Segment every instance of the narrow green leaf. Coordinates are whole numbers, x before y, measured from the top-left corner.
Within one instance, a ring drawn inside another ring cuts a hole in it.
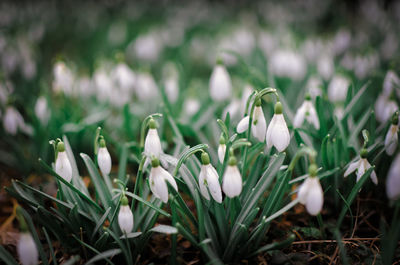
[[[132,197],[132,198],[141,202],[147,206],[153,209],[159,213],[169,218],[172,216],[163,210],[153,205],[147,201],[140,197],[130,192],[128,192],[124,193],[128,196]]]

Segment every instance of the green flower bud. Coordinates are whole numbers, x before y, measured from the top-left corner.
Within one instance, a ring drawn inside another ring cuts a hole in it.
[[[282,114],[283,112],[283,107],[280,101],[278,101],[275,105],[274,113],[277,114]]]
[[[201,155],[201,160],[203,165],[207,165],[210,164],[210,159],[209,155],[205,152],[204,151]]]

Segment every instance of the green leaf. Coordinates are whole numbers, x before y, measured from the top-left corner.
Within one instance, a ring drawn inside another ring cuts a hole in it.
[[[147,206],[153,209],[159,213],[169,218],[172,216],[163,210],[157,207],[140,197],[132,193],[127,191],[125,194],[128,196],[132,197],[132,198],[137,200],[141,202]]]
[[[158,225],[151,229],[150,230],[150,231],[155,232],[167,234],[176,234],[178,232],[177,228],[172,226],[166,225]]]
[[[0,245],[0,260],[2,260],[5,264],[10,265],[19,265],[19,264],[7,250],[6,251],[2,245]]]
[[[108,216],[111,209],[111,207],[109,207],[105,212],[101,218],[99,220],[96,225],[94,231],[93,229],[92,238],[93,239],[95,235],[98,231],[99,229],[103,224]]]

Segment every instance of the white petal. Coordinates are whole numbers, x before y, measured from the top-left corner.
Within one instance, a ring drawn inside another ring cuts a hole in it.
[[[350,164],[346,171],[345,170],[344,177],[346,177],[352,173],[358,168],[360,161],[361,160],[358,160]]]
[[[215,101],[223,101],[229,99],[231,96],[232,85],[231,80],[229,74],[226,69],[223,65],[216,65],[214,68],[210,78],[209,86],[211,98]]]
[[[400,196],[400,152],[393,161],[389,169],[386,182],[386,189],[387,197],[391,200],[397,200]]]
[[[220,144],[218,148],[218,156],[220,163],[223,163],[224,161],[224,159],[226,151],[226,145],[224,144]]]
[[[272,135],[275,126],[276,120],[276,116],[274,115],[271,120],[268,126],[266,134],[266,139],[267,149],[269,149],[273,146]]]
[[[261,107],[255,107],[253,115],[252,128],[252,133],[255,138],[256,138],[261,142],[263,142],[265,138],[266,132],[266,123],[265,119],[264,114]]]
[[[177,191],[178,191],[178,188],[175,180],[170,173],[166,170],[162,168],[161,167],[162,176],[164,179],[164,181],[168,181],[171,186]]]
[[[146,137],[145,142],[144,151],[147,156],[152,157],[150,156],[154,156],[157,158],[159,158],[161,153],[162,153],[162,149],[160,139],[159,137],[156,129],[149,129]]]
[[[393,155],[397,147],[398,141],[398,129],[397,125],[391,125],[391,126],[388,131],[385,138],[385,146],[386,152],[389,156]]]
[[[38,264],[38,252],[37,247],[30,233],[22,233],[18,242],[17,249],[19,259],[22,265],[34,265]]]
[[[376,185],[378,184],[378,181],[377,176],[375,171],[373,170],[370,175],[370,177],[373,183]],[[367,171],[370,167],[371,169],[371,166],[369,162],[365,159],[365,171]]]
[[[283,116],[283,114],[275,114],[273,119],[275,119],[275,121],[274,125],[271,129],[271,139],[272,143],[278,151],[279,152],[281,152],[285,150],[288,146],[290,142],[290,134]]]
[[[72,168],[69,160],[65,151],[64,152],[60,152],[58,153],[55,165],[55,169],[56,173],[62,177],[68,182],[70,182],[72,178]]]
[[[248,130],[249,122],[249,116],[245,116],[238,124],[236,129],[238,133],[242,133]]]
[[[307,117],[307,121],[314,126],[316,130],[319,130],[320,126],[320,124],[317,113],[315,108],[310,101],[310,108],[308,109],[309,115]]]
[[[297,111],[293,120],[293,125],[295,128],[299,128],[303,124],[305,116],[307,109],[306,111],[306,107],[305,103],[307,102],[303,102],[303,103]]]
[[[214,167],[210,164],[207,167],[207,177],[208,187],[211,194],[213,198],[216,202],[221,203],[222,201],[222,194],[220,185],[219,181],[219,177],[217,172]]]
[[[200,191],[203,197],[207,199],[207,200],[211,200],[210,199],[209,193],[207,187],[208,184],[206,176],[207,172],[207,170],[206,166],[202,165],[201,168],[199,176],[199,183]]]
[[[318,214],[321,210],[323,205],[323,201],[324,201],[322,188],[317,178],[313,178],[311,183],[310,184],[309,190],[306,203],[306,208],[309,214],[314,216]]]
[[[366,162],[366,159],[361,159],[360,162],[359,167],[358,167],[356,175],[357,177],[356,181],[358,182],[361,178],[363,174],[364,174],[366,170],[366,165],[368,165],[364,162]]]
[[[160,177],[156,175],[159,175],[159,168],[161,167],[154,168],[152,167],[150,172],[149,179],[150,188],[152,192],[155,197],[160,199],[160,197],[156,188],[156,180]]]
[[[155,175],[154,180],[154,190],[156,195],[165,203],[169,202],[168,201],[168,189],[167,184],[164,177],[163,177],[161,172],[158,169],[158,175]],[[160,166],[159,168],[161,168]]]
[[[242,179],[239,171],[237,167],[238,166],[230,166],[228,165],[224,174],[222,188],[224,192],[228,197],[232,198],[236,196],[240,195],[242,188]]]
[[[123,206],[121,206],[119,211],[118,218],[118,223],[120,228],[122,232],[127,234],[131,232],[133,228],[133,215],[131,210],[129,206],[127,205]]]
[[[298,198],[301,204],[306,204],[307,200],[308,192],[309,190],[310,178],[308,177],[299,188],[298,193]]]
[[[99,148],[98,153],[98,164],[103,175],[109,175],[109,172],[110,174],[112,164],[111,157],[106,147],[101,147],[103,148]]]

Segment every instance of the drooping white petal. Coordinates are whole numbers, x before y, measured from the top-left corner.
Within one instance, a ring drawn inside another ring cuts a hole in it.
[[[178,188],[176,183],[171,174],[160,166],[157,167],[152,167],[150,173],[149,179],[150,185],[151,190],[155,197],[156,197],[160,199],[165,203],[169,202],[168,201],[168,191],[167,180],[175,190],[178,191]]]
[[[217,172],[214,167],[210,164],[208,165],[207,166],[207,176],[208,188],[213,198],[216,202],[221,203],[222,201],[222,196],[221,187],[219,181],[219,177]]]
[[[209,192],[208,192],[207,188],[208,184],[206,175],[207,173],[207,169],[205,165],[202,165],[201,168],[199,176],[199,183],[200,191],[202,195],[202,196],[208,200],[210,200]]]
[[[259,140],[261,142],[263,142],[265,138],[266,130],[266,123],[263,111],[261,106],[256,106],[254,109],[253,115],[252,126],[251,128],[253,136]]]
[[[387,197],[391,200],[397,200],[400,196],[400,153],[398,153],[392,163],[389,169],[386,182],[386,189]]]
[[[269,148],[273,145],[280,152],[284,151],[286,149],[290,142],[290,134],[285,121],[284,118],[283,114],[274,114],[270,124],[269,124],[267,132],[267,147]]]
[[[38,252],[37,247],[30,233],[21,233],[20,236],[17,247],[17,251],[19,259],[22,265],[34,265],[38,264]]]
[[[67,155],[65,151],[58,153],[57,158],[55,164],[55,169],[56,173],[62,177],[68,182],[70,182],[72,178],[72,168],[69,160]]]
[[[220,163],[223,163],[224,161],[224,159],[226,151],[226,145],[224,144],[219,144],[218,149],[218,156]]]
[[[308,122],[314,126],[316,130],[319,130],[320,126],[320,124],[318,116],[315,108],[311,102],[308,102],[309,106],[308,111],[308,115],[306,115],[306,118]]]
[[[306,100],[299,108],[296,113],[293,121],[293,125],[295,128],[299,128],[303,124],[307,109],[306,108]]]
[[[133,214],[129,206],[130,205],[124,205],[120,207],[120,208],[118,216],[118,223],[120,228],[122,232],[127,234],[131,232],[133,228],[134,221],[133,218]]]
[[[169,101],[169,102],[174,103],[177,101],[179,94],[179,84],[177,78],[171,77],[170,77],[166,79],[164,84],[165,88],[165,92]]]
[[[242,178],[240,173],[236,165],[234,166],[228,165],[226,169],[223,177],[223,181],[222,188],[224,192],[228,197],[232,198],[236,196],[241,195],[240,194],[242,190]]]
[[[344,177],[346,177],[352,173],[359,167],[360,161],[361,160],[358,160],[354,162],[349,165],[349,166],[346,170],[344,174]]]
[[[5,131],[9,134],[14,135],[17,133],[18,129],[22,129],[25,125],[24,120],[22,116],[18,111],[18,110],[13,107],[9,106],[6,110],[3,119],[3,124]]]
[[[238,124],[237,127],[237,131],[238,133],[242,133],[248,130],[249,122],[249,116],[245,116]]]
[[[314,216],[318,214],[322,209],[324,199],[323,196],[323,191],[318,178],[311,178],[309,186],[309,190],[307,195],[306,208],[309,214]]]
[[[210,94],[211,98],[215,101],[223,101],[229,99],[231,96],[232,85],[231,80],[229,74],[224,66],[219,64],[215,66],[211,75],[209,84]]]
[[[308,193],[309,189],[310,182],[310,178],[308,177],[299,188],[298,193],[298,198],[301,204],[306,204],[307,200]]]
[[[167,185],[167,183],[165,181],[169,182],[170,186],[171,185],[177,192],[178,190],[177,184],[175,180],[170,173],[166,170],[160,167],[162,175],[162,176],[164,179],[165,185]]]
[[[398,141],[398,126],[392,124],[389,129],[386,135],[385,140],[385,146],[386,152],[389,156],[393,155],[397,147]]]
[[[378,184],[378,181],[377,176],[375,171],[373,170],[370,175],[370,177],[373,183],[376,185]],[[365,164],[365,171],[364,169],[365,173],[370,167],[371,169],[371,166],[369,162],[365,159],[364,166]]]
[[[361,178],[364,173],[365,173],[367,164],[366,163],[366,159],[361,159],[359,165],[357,169],[356,175],[357,177],[356,181],[358,182]]]
[[[106,147],[100,147],[98,151],[98,155],[97,160],[98,158],[98,164],[103,175],[109,175],[111,170],[112,164],[111,157]]]
[[[348,79],[342,76],[338,75],[333,77],[328,87],[328,96],[330,101],[333,102],[340,102],[345,100],[347,95],[347,91],[350,83]]]
[[[35,114],[37,118],[38,118],[42,125],[46,126],[50,118],[50,113],[51,113],[48,107],[47,101],[45,97],[42,96],[38,98],[35,105]]]
[[[145,154],[149,157],[154,156],[157,158],[159,158],[161,153],[162,153],[162,149],[160,139],[157,132],[157,129],[149,129],[146,137],[145,142],[144,150]]]
[[[223,111],[222,117],[226,117],[227,113],[229,113],[231,118],[237,117],[236,116],[239,112],[241,103],[240,100],[236,99],[233,99],[229,104]]]

